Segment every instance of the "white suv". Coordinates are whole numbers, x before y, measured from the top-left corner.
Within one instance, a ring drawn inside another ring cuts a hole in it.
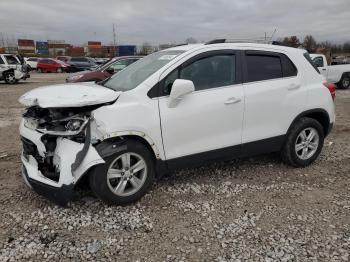
[[[330,131],[335,120],[333,98],[335,85],[325,83],[322,77],[312,65],[309,55],[303,50],[271,45],[242,43],[212,43],[188,45],[175,47],[152,54],[134,63],[108,80],[98,84],[92,83],[64,84],[38,88],[23,95],[19,101],[27,107],[20,125],[20,132],[23,143],[23,176],[28,185],[38,192],[63,205],[69,201],[75,186],[84,176],[88,176],[91,188],[99,198],[110,204],[127,204],[140,198],[149,190],[156,177],[170,170],[204,164],[214,161],[280,151],[285,162],[296,167],[304,167],[313,162],[321,152],[324,139]]]

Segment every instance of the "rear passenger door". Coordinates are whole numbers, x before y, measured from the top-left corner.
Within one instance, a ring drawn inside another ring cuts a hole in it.
[[[294,118],[300,112],[300,108],[303,108],[307,98],[303,89],[301,77],[296,67],[286,54],[273,52],[245,51],[243,62],[243,75],[245,99],[245,112],[243,126],[242,144],[249,144],[243,147],[243,153],[247,153],[246,151],[252,150],[258,153],[261,151],[274,151],[279,150],[283,140],[283,136],[286,132]],[[249,143],[251,142],[260,142],[260,143]]]

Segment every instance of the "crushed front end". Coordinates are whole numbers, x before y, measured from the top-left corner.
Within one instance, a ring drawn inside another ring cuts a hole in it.
[[[69,108],[42,108],[38,106],[27,107],[20,125],[20,133],[23,146],[23,150],[21,158],[23,164],[22,173],[25,182],[38,193],[48,198],[59,205],[66,205],[72,196],[74,187],[77,182],[91,167],[104,162],[94,147],[91,143],[91,130],[90,126],[91,118],[91,111],[96,108],[92,106],[85,107]]]

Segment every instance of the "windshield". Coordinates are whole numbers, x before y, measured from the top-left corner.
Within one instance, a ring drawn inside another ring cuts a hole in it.
[[[150,76],[161,68],[177,56],[185,51],[179,50],[174,50],[170,51],[160,51],[152,54],[141,59],[127,67],[115,75],[103,85],[116,91],[127,91],[132,89],[136,87]]]

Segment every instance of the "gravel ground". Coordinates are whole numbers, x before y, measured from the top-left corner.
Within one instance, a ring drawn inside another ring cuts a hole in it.
[[[0,82],[0,201],[2,211],[0,215],[0,261],[41,261],[45,260],[60,261],[94,260],[117,261],[328,261],[350,261],[350,196],[349,192],[350,164],[350,90],[338,90],[336,101],[337,121],[333,131],[326,141],[322,155],[312,166],[302,169],[295,169],[282,164],[277,153],[246,159],[223,162],[200,168],[184,170],[159,181],[139,203],[125,207],[109,207],[94,198],[89,191],[83,189],[78,198],[70,204],[69,208],[60,208],[39,196],[26,187],[20,176],[20,145],[18,126],[22,108],[17,100],[20,95],[33,88],[44,85],[64,82],[65,74],[33,74],[30,80],[11,87]]]

